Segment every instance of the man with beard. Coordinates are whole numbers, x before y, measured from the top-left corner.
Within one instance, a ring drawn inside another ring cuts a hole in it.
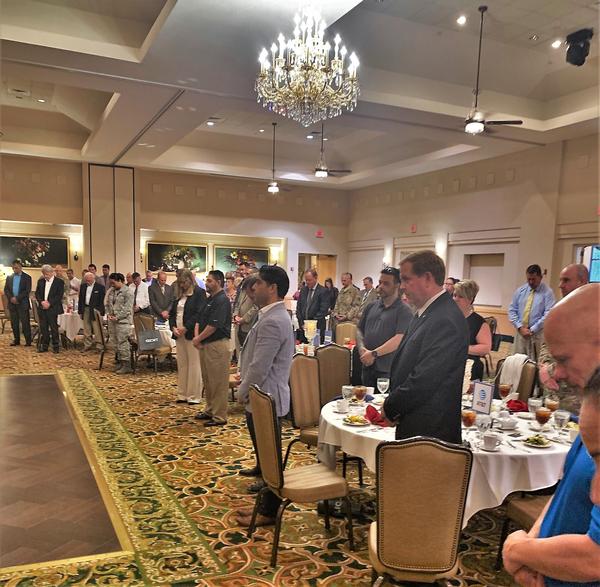
[[[585,397],[580,420],[581,436],[576,439],[567,456],[562,479],[554,495],[529,532],[519,531],[510,535],[504,545],[503,554],[505,567],[521,585],[534,587],[581,584],[600,586],[600,480],[597,468],[600,464],[600,284],[589,284],[578,289],[559,302],[549,313],[545,325],[545,336],[551,353],[556,361],[555,377],[577,387]]]

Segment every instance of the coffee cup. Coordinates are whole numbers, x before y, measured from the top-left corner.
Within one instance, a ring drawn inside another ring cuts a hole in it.
[[[347,413],[349,409],[349,404],[348,400],[344,399],[338,399],[336,403],[336,408],[339,413]]]
[[[483,445],[486,450],[492,451],[496,449],[500,445],[501,441],[501,437],[494,433],[486,433],[483,437]]]

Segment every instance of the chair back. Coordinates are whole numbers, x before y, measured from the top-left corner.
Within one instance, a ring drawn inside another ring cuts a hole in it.
[[[96,309],[94,309],[94,320],[98,326],[98,330],[100,334],[100,341],[104,350],[107,348],[107,344],[104,327],[101,313]]]
[[[336,325],[335,337],[335,341],[339,344],[343,344],[344,339],[356,340],[357,330],[357,326],[352,322],[344,322]]]
[[[133,319],[134,329],[136,335],[136,339],[140,339],[138,333],[144,331],[150,331],[155,330],[155,320],[153,316],[149,314],[138,313],[134,315]]]
[[[262,476],[266,484],[271,488],[277,490],[283,486],[283,470],[281,452],[281,438],[274,400],[271,396],[263,392],[256,386],[251,386],[249,393],[250,403],[255,429],[258,457],[261,467]]]
[[[351,356],[351,351],[345,347],[334,344],[316,348],[315,355],[318,361],[319,373],[320,399],[321,407],[329,402],[335,397],[340,395],[342,386],[350,384]]]
[[[538,377],[538,368],[536,363],[530,360],[526,360],[523,364],[517,388],[514,392],[516,392],[520,401],[526,402],[533,394]],[[500,374],[505,361],[505,359],[500,359],[497,364],[497,372],[495,380],[497,385],[500,381]]]
[[[444,442],[433,438],[416,437],[394,442],[384,442],[377,447],[376,457],[377,511],[377,555],[383,565],[398,570],[439,573],[451,571],[456,566],[466,498],[472,466],[472,452],[465,447]]]
[[[301,429],[316,426],[318,425],[320,416],[319,364],[317,358],[298,354],[293,357],[290,373],[290,391],[294,426]]]
[[[4,313],[4,315],[8,316],[9,314],[9,302],[8,298],[4,292],[0,292],[0,313]]]
[[[492,316],[489,316],[484,318],[485,321],[488,325],[490,329],[492,335],[496,334],[498,321],[496,317]]]

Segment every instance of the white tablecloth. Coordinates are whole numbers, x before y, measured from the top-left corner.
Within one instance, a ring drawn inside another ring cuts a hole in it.
[[[553,443],[549,448],[541,449],[525,447],[521,441],[512,438],[505,432],[502,439],[510,440],[517,448],[512,448],[504,442],[498,452],[487,452],[475,447],[473,453],[474,458],[464,517],[464,526],[477,511],[499,506],[510,493],[517,491],[531,491],[555,485],[562,473],[562,469],[570,444]],[[323,407],[319,424],[318,459],[331,468],[335,468],[337,447],[351,455],[360,457],[372,472],[376,469],[376,448],[380,442],[395,440],[395,427],[353,427],[342,423],[343,415],[335,413],[335,401]],[[537,433],[529,429],[530,422],[520,419],[517,430],[528,436]],[[463,432],[463,437],[476,446],[476,428]],[[549,435],[555,435],[554,430]]]
[[[73,341],[81,329],[83,329],[83,321],[78,313],[64,313],[58,315],[58,320],[57,320],[60,332],[65,334],[68,340]]]

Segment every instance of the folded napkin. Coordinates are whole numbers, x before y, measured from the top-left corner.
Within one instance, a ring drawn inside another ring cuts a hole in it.
[[[372,424],[380,426],[385,427],[390,425],[380,413],[377,409],[370,405],[367,406],[365,415],[366,419],[370,421]]]
[[[519,412],[528,412],[528,405],[524,401],[518,400],[513,399],[508,401],[506,405],[509,411],[514,413]]]

